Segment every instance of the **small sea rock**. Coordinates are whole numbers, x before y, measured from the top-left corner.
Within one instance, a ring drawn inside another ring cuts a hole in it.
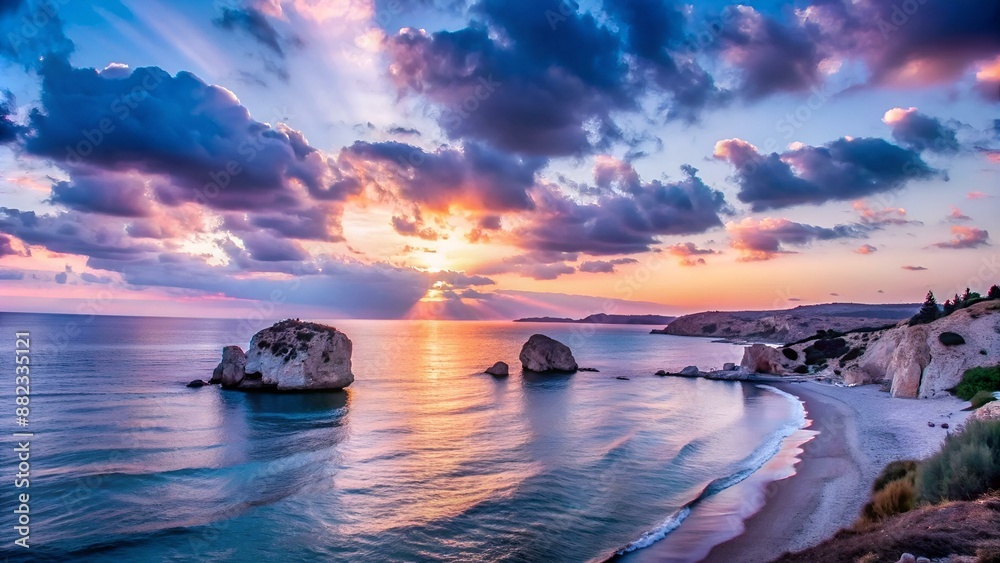
[[[499,361],[492,366],[486,369],[484,373],[495,376],[505,376],[509,375],[509,366],[505,362]]]
[[[616,379],[621,380],[630,380],[630,378],[623,376],[617,376]]]
[[[689,376],[697,376],[700,372],[697,366],[687,366],[680,371],[680,375]]]
[[[736,369],[736,364],[731,362],[723,364],[723,370],[726,371],[735,371]]]
[[[577,369],[577,371],[586,372],[599,372],[599,370],[595,368],[583,367],[581,367]]]
[[[186,386],[190,388],[199,388],[207,384],[206,382],[200,379],[196,379],[187,384]]]
[[[659,370],[653,375],[660,376],[665,376],[669,374],[664,370]]]

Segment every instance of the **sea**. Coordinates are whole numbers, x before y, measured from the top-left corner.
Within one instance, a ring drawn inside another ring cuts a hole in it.
[[[743,520],[766,502],[766,484],[792,474],[797,448],[809,438],[807,414],[795,396],[765,385],[655,376],[657,370],[677,371],[691,364],[707,370],[740,360],[743,347],[708,339],[649,334],[652,327],[511,322],[314,320],[335,326],[352,339],[355,382],[342,393],[254,394],[211,387],[186,388],[193,379],[209,379],[225,345],[242,345],[272,320],[223,320],[0,313],[0,349],[4,368],[0,413],[6,419],[0,482],[0,558],[37,561],[516,561],[520,562],[699,561],[714,545],[741,533]],[[570,345],[579,364],[599,371],[554,376],[521,374],[517,357],[522,343],[538,332]],[[30,357],[28,410],[18,412],[15,357]],[[498,360],[511,364],[511,376],[499,379],[481,372]],[[16,354],[17,332],[30,341]]]

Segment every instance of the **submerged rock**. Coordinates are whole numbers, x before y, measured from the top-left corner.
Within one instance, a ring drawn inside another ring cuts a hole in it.
[[[193,388],[199,388],[207,384],[206,382],[200,379],[196,379],[187,384],[186,387]]]
[[[505,362],[499,361],[492,366],[486,369],[484,373],[495,376],[505,376],[509,375],[509,366]]]
[[[345,334],[330,326],[295,320],[285,320],[261,331],[252,337],[245,365],[245,380],[240,387],[250,389],[272,389],[280,391],[325,390],[339,390],[348,386],[355,380],[351,368],[352,342]]]
[[[523,369],[527,371],[543,373],[548,372],[574,372],[578,370],[578,365],[569,347],[545,335],[537,334],[531,336],[523,346],[519,356]]]

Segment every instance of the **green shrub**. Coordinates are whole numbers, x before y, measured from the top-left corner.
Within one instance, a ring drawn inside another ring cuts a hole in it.
[[[955,394],[964,400],[969,400],[980,391],[1000,391],[1000,366],[995,366],[991,367],[983,367],[971,368],[964,373],[961,382],[955,387]]]
[[[972,500],[989,491],[1000,488],[1000,421],[984,421],[974,420],[969,422],[961,432],[947,437],[941,451],[918,465],[916,476],[917,497],[932,504],[948,500]]]
[[[970,400],[973,408],[977,409],[988,403],[996,400],[996,398],[992,392],[986,391],[979,391]]]

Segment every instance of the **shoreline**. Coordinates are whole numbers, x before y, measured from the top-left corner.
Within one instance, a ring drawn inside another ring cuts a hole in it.
[[[899,459],[923,458],[937,451],[948,432],[939,425],[945,422],[954,429],[967,419],[968,413],[960,410],[966,403],[956,398],[922,399],[893,399],[875,386],[848,388],[811,382],[770,384],[797,397],[804,403],[811,425],[805,429],[816,432],[816,436],[803,444],[791,476],[766,483],[763,492],[765,502],[761,508],[742,522],[742,532],[735,537],[713,547],[703,562],[745,561],[750,562],[769,562],[789,551],[798,551],[818,544],[854,521],[869,498],[871,484],[887,463]]]

